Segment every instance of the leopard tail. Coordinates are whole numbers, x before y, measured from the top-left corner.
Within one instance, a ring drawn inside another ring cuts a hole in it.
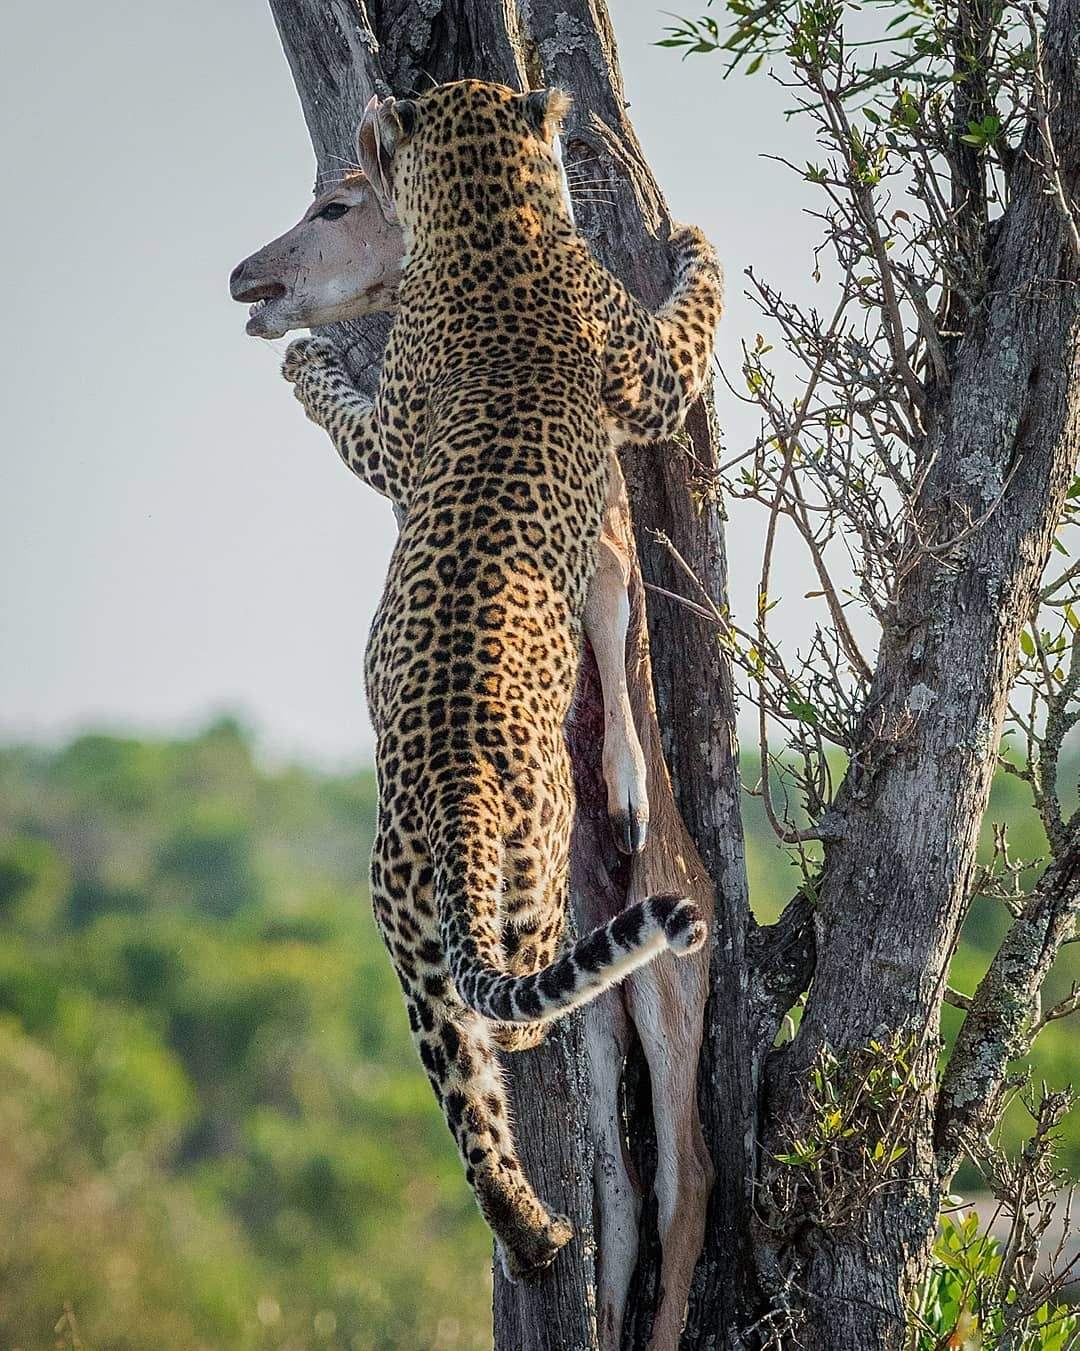
[[[611,920],[579,940],[562,956],[532,974],[513,977],[482,958],[461,902],[440,905],[440,920],[449,968],[461,1000],[483,1016],[500,1023],[524,1024],[550,1021],[586,1003],[667,949],[683,956],[702,947],[708,933],[697,905],[679,896],[661,895],[631,904]]]

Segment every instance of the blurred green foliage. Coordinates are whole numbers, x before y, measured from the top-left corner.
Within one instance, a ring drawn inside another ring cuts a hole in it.
[[[397,984],[369,916],[365,879],[376,804],[371,773],[337,776],[261,764],[237,724],[222,720],[189,740],[151,741],[89,734],[54,752],[13,746],[0,757],[0,1346],[50,1347],[68,1305],[90,1351],[192,1351],[196,1348],[445,1351],[490,1345],[490,1246],[410,1043]],[[798,876],[768,836],[756,799],[746,798],[748,854],[753,891],[763,918],[771,918],[795,890]],[[1003,928],[1002,917],[984,904],[974,909],[954,969],[955,983],[970,991]],[[1002,782],[990,815],[1011,819],[1014,848],[1040,852],[1037,825],[1015,781]],[[1053,1024],[1040,1045],[1036,1070],[1057,1085],[1070,1076],[1070,1030]],[[1073,1127],[1066,1160],[1080,1172],[1080,1131]],[[1054,991],[1067,991],[1070,972],[1055,972]]]
[[[92,1351],[191,1351],[195,1348],[469,1349],[490,1345],[490,1245],[410,1043],[402,1000],[366,904],[366,869],[375,809],[372,774],[335,777],[258,766],[238,726],[222,721],[189,741],[154,742],[85,735],[56,753],[12,748],[0,759],[0,1346],[51,1347],[66,1303]]]

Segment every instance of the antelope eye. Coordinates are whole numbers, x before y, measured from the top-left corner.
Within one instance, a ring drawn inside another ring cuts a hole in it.
[[[350,208],[348,204],[340,202],[332,202],[326,206],[323,210],[318,213],[319,217],[332,221],[340,218],[347,213]]]

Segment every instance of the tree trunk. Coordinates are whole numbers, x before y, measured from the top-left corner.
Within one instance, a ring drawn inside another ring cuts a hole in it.
[[[701,1111],[716,1178],[682,1349],[753,1348],[767,1343],[842,1351],[903,1346],[905,1302],[922,1268],[941,1190],[951,1177],[968,1082],[946,1083],[939,1104],[934,1086],[940,995],[964,910],[1018,643],[1080,446],[1080,383],[1077,379],[1078,266],[1061,213],[1034,163],[1024,162],[992,251],[993,280],[979,321],[958,347],[950,390],[933,408],[928,442],[934,461],[922,495],[922,533],[936,544],[908,573],[878,659],[862,742],[836,804],[817,905],[799,897],[772,930],[757,929],[748,910],[741,830],[731,676],[712,624],[656,592],[648,604],[655,706],[678,809],[662,828],[661,850],[691,879],[702,862],[715,890],[714,947],[699,1085]],[[558,84],[575,95],[567,136],[568,160],[601,154],[618,180],[614,204],[594,204],[581,224],[599,256],[645,303],[656,304],[670,287],[666,209],[626,117],[613,36],[602,0],[427,0],[270,0],[322,169],[351,154],[352,129],[371,92],[409,94],[438,81],[473,75],[522,87]],[[521,1155],[542,1197],[571,1216],[580,1237],[535,1288],[511,1287],[496,1276],[495,1345],[502,1351],[608,1351],[603,1310],[598,1310],[593,1216],[595,1152],[586,1018],[570,1017],[542,1050],[515,1058],[512,1082]],[[624,463],[642,574],[667,592],[686,592],[686,579],[651,532],[668,535],[717,605],[726,603],[723,521],[706,478],[715,450],[703,407],[687,423],[693,458],[679,442],[629,453]],[[863,1132],[837,1166],[834,1214],[777,1155],[813,1125],[812,1069],[843,1077],[874,1042],[904,1062],[903,1084],[890,1100],[868,1102]],[[569,732],[580,799],[574,858],[578,913],[611,912],[636,882],[609,840],[600,787],[597,679],[586,661],[579,715]],[[1045,59],[1060,98],[1052,118],[1068,192],[1078,193],[1080,0],[1051,0]],[[646,1205],[622,1345],[644,1349],[660,1299],[655,1217]],[[378,319],[337,328],[358,382],[373,388],[388,323]],[[635,572],[631,670],[639,716],[648,722],[649,666],[640,578]],[[650,1169],[648,1088],[639,1063],[630,1077],[627,1126],[639,1166]],[[780,1019],[815,975],[800,1033],[782,1052],[771,1052]],[[885,1135],[905,1151],[883,1176],[861,1151]],[[632,985],[615,1017],[634,1014]]]

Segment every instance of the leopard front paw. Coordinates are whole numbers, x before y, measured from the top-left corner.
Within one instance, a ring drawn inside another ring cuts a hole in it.
[[[710,248],[704,233],[696,226],[673,223],[669,237],[669,243],[672,248],[681,253],[688,252],[699,252]]]
[[[282,367],[282,375],[293,387],[293,393],[310,420],[321,426],[325,426],[344,390],[350,387],[350,379],[343,359],[335,346],[324,338],[308,337],[295,340],[288,346]]]
[[[282,366],[282,374],[285,380],[295,385],[299,385],[314,378],[331,374],[340,374],[344,372],[344,363],[336,347],[326,339],[311,336],[293,340],[287,349]]]
[[[702,231],[698,227],[687,225],[674,225],[669,236],[669,244],[674,252],[676,269],[683,274],[696,266],[705,265],[715,265],[716,261],[714,249]]]

